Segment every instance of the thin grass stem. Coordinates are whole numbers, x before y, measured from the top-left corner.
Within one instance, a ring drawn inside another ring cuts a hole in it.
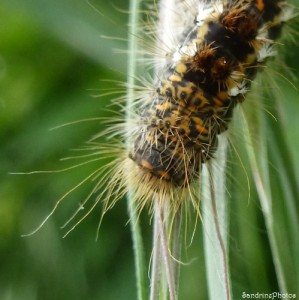
[[[173,225],[172,240],[172,255],[176,261],[173,266],[174,266],[174,271],[173,269],[174,274],[175,282],[177,288],[176,291],[177,295],[178,295],[180,271],[180,265],[178,262],[180,261],[181,253],[181,233],[182,219],[182,215],[180,210],[178,210],[174,217]]]
[[[222,256],[223,266],[223,277],[224,287],[226,294],[226,298],[227,300],[231,299],[229,285],[228,264],[228,260],[227,255],[226,246],[221,234],[221,225],[219,221],[219,217],[217,209],[216,196],[214,191],[212,178],[210,176],[210,185],[212,188],[210,189],[211,195],[210,194],[211,200],[211,205],[213,214],[213,218],[215,227],[215,230],[219,243]]]
[[[154,215],[153,234],[153,248],[151,266],[151,275],[150,296],[150,300],[160,299],[159,298],[160,287],[161,281],[161,251],[159,229],[158,219],[157,215]]]
[[[129,212],[131,228],[133,244],[135,260],[135,264],[136,280],[138,299],[143,300],[148,299],[147,276],[146,267],[144,256],[144,249],[143,244],[136,206],[133,200],[133,192],[131,189],[128,195],[128,212]],[[135,86],[136,70],[137,70],[136,55],[138,48],[137,42],[140,6],[141,0],[130,0],[129,34],[130,32],[129,41],[128,71],[127,80],[128,82],[126,110],[127,128],[127,132],[130,132],[129,123],[132,113],[130,108],[132,107],[133,101],[136,98],[134,89],[130,87]]]
[[[170,255],[168,239],[166,233],[169,230],[164,230],[169,228],[168,224],[167,219],[165,219],[168,214],[163,211],[160,206],[161,201],[155,201],[154,208],[155,219],[156,218],[157,218],[158,226],[158,231],[161,249],[162,257],[164,263],[163,265],[166,279],[169,292],[169,299],[172,300],[176,300],[177,298],[176,292],[176,288],[174,272],[174,266],[175,262],[171,257]]]

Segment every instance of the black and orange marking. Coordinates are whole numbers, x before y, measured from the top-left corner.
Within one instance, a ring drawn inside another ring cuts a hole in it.
[[[282,7],[286,2],[275,0],[237,0],[224,5],[222,13],[216,11],[199,26],[189,34],[189,40],[185,41],[184,46],[194,50],[194,54],[190,56],[190,51],[182,52],[180,59],[165,70],[166,80],[162,81],[151,106],[145,109],[141,115],[140,128],[140,134],[136,138],[129,155],[132,160],[140,167],[142,171],[162,180],[169,182],[175,186],[185,186],[197,178],[202,164],[213,156],[217,148],[217,135],[227,130],[235,106],[244,100],[244,96],[256,74],[256,70],[265,60],[259,61],[259,53],[265,45],[265,40],[277,38],[277,34],[284,23],[279,17]],[[260,32],[264,32],[265,39],[259,37]]]

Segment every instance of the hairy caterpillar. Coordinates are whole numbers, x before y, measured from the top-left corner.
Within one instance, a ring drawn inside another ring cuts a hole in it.
[[[91,209],[100,201],[105,199],[106,211],[132,187],[135,191],[133,198],[139,209],[148,204],[154,206],[155,202],[171,208],[175,213],[184,204],[190,203],[189,194],[193,204],[197,209],[199,196],[193,195],[200,177],[202,168],[210,163],[217,154],[219,136],[231,126],[230,121],[235,106],[247,98],[247,93],[258,69],[263,69],[266,57],[273,55],[276,44],[276,39],[283,24],[293,14],[284,1],[264,2],[239,1],[233,2],[223,2],[175,1],[175,8],[168,8],[178,19],[182,16],[182,21],[176,22],[177,27],[172,26],[173,35],[168,32],[167,37],[173,40],[168,44],[162,29],[154,29],[157,40],[157,48],[165,48],[162,54],[157,51],[161,59],[153,73],[153,79],[149,85],[150,91],[143,88],[133,108],[133,114],[129,129],[123,130],[125,125],[121,124],[106,131],[108,137],[118,134],[114,150],[111,141],[106,150],[102,144],[92,144],[90,149],[96,157],[112,156],[117,159],[106,167],[112,169],[106,173],[106,169],[97,170],[86,179],[94,177],[97,183],[91,195],[97,195],[95,204],[90,201]],[[82,208],[88,205],[84,202],[80,207],[79,214],[86,212]],[[218,185],[217,177],[213,184]],[[119,133],[123,143],[119,142]]]
[[[263,68],[267,59],[275,54],[275,41],[279,38],[283,24],[294,17],[293,8],[284,1],[274,0],[199,1],[195,0],[185,1],[174,0],[170,9],[179,26],[174,31],[170,41],[161,41],[166,37],[150,24],[145,29],[151,36],[150,41],[155,40],[163,45],[154,46],[157,56],[158,66],[155,70],[155,78],[145,88],[141,87],[132,109],[132,117],[129,121],[129,126],[121,122],[95,136],[117,136],[121,141],[116,142],[117,147],[112,148],[110,143],[105,146],[93,143],[90,150],[97,149],[97,154],[106,158],[112,157],[113,161],[105,167],[95,171],[86,180],[94,176],[101,179],[76,213],[80,211],[94,193],[100,191],[94,204],[68,232],[90,213],[99,201],[104,199],[104,213],[108,210],[133,187],[133,198],[139,210],[156,200],[169,207],[175,213],[189,196],[194,207],[198,210],[198,203],[193,190],[194,182],[200,178],[202,166],[213,157],[217,149],[218,136],[228,129],[235,106],[244,101],[257,72]],[[64,195],[57,203],[51,213],[33,233],[45,223],[65,197]],[[147,50],[143,53],[153,55]],[[154,59],[149,59],[151,66]]]
[[[155,88],[147,98],[147,102],[138,109],[136,125],[129,136],[128,148],[118,164],[116,174],[108,188],[109,194],[113,194],[113,189],[131,186],[135,187],[135,198],[141,208],[157,194],[178,206],[184,192],[190,193],[193,182],[200,177],[202,164],[212,158],[217,148],[218,135],[227,130],[235,106],[243,101],[258,70],[262,69],[267,58],[274,55],[275,41],[279,36],[283,24],[292,17],[292,9],[283,1],[238,1],[194,2],[192,6],[199,6],[198,13],[195,14],[193,23],[184,24],[185,28],[175,38],[180,44],[170,52],[162,69],[158,71],[158,79],[155,83]]]

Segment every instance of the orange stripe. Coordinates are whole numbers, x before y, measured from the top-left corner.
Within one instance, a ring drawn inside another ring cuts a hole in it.
[[[170,175],[165,171],[160,170],[156,173],[163,179],[166,180],[170,180]]]
[[[141,162],[141,166],[145,168],[145,169],[152,170],[153,170],[153,166],[147,161],[143,159]]]
[[[262,12],[264,9],[264,0],[255,0],[257,1],[256,6],[258,9],[258,10]]]

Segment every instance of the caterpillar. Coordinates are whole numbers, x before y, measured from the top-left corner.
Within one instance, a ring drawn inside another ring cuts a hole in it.
[[[122,133],[126,141],[126,146],[116,161],[111,181],[105,191],[107,202],[104,212],[108,210],[119,198],[133,189],[130,200],[135,202],[140,211],[146,205],[153,207],[159,206],[173,218],[184,205],[188,206],[190,201],[197,212],[199,207],[196,191],[202,172],[203,166],[213,159],[218,148],[219,137],[228,129],[236,106],[245,101],[254,79],[259,71],[264,69],[268,58],[274,55],[276,42],[280,37],[283,25],[294,16],[293,10],[285,1],[238,0],[234,1],[192,1],[186,2],[174,1],[174,7],[165,9],[175,9],[174,16],[178,18],[183,17],[178,23],[183,25],[173,29],[173,39],[176,43],[165,41],[166,49],[162,62],[154,71],[153,87],[151,91],[143,94],[137,101],[133,124],[129,131]],[[215,299],[223,298],[231,299],[227,268],[226,250],[218,227],[217,234],[223,256],[224,294],[216,295]],[[168,278],[167,281],[171,300],[176,298],[172,280]],[[158,48],[164,41],[163,30],[168,30],[163,28],[157,37]],[[116,196],[111,204],[109,195]],[[170,44],[176,44],[176,48],[171,48]],[[197,7],[193,12],[189,7]],[[167,257],[167,250],[163,253]],[[151,295],[155,294],[151,289]]]
[[[113,189],[126,189],[128,185],[135,188],[135,198],[141,208],[157,195],[179,207],[185,193],[192,193],[192,184],[200,177],[202,165],[213,158],[217,148],[218,136],[227,130],[235,107],[244,100],[258,71],[263,69],[267,58],[274,55],[275,41],[279,38],[283,24],[293,17],[292,10],[285,1],[264,1],[238,0],[236,1],[216,1],[209,2],[193,1],[193,7],[199,6],[199,10],[195,14],[193,20],[184,26],[175,37],[179,45],[169,53],[163,67],[159,70],[154,90],[146,97],[146,101],[136,113],[135,127],[128,136],[127,148],[117,163],[115,175],[107,189],[109,194],[114,194]]]
[[[258,71],[263,69],[268,58],[274,56],[276,43],[280,36],[284,24],[295,16],[294,9],[283,0],[245,0],[223,1],[202,1],[196,0],[184,1],[174,0],[172,10],[173,17],[179,19],[177,27],[172,35],[172,41],[163,40],[163,28],[159,38],[159,29],[153,28],[152,23],[143,30],[150,35],[149,40],[159,44],[153,47],[155,52],[159,52],[155,61],[158,65],[154,72],[154,79],[139,90],[131,108],[132,112],[128,121],[121,121],[95,136],[92,141],[99,137],[118,137],[114,147],[109,142],[107,146],[93,142],[89,149],[104,158],[113,158],[112,162],[90,174],[81,184],[94,176],[100,180],[78,210],[67,223],[68,225],[94,194],[98,193],[95,203],[67,233],[71,231],[92,211],[99,201],[104,200],[103,216],[120,199],[133,189],[132,198],[140,212],[145,205],[152,207],[155,201],[169,208],[174,215],[182,205],[187,203],[190,198],[195,210],[199,209],[197,198],[194,191],[196,184],[201,175],[202,166],[213,158],[218,147],[219,136],[227,130],[233,115],[234,108],[245,100]],[[69,192],[59,200],[45,220],[31,234],[39,230],[54,212],[63,199],[69,194]],[[151,49],[143,51],[144,55],[153,54]],[[149,59],[152,68],[153,58]]]

